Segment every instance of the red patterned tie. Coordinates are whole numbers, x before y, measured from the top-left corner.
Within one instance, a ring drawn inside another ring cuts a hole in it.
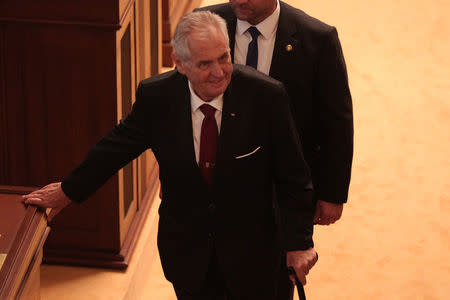
[[[216,155],[218,136],[218,129],[217,124],[215,118],[215,113],[216,109],[210,105],[206,104],[200,105],[200,109],[205,116],[202,123],[201,132],[200,145],[199,166],[203,177],[206,183],[210,186],[212,185],[213,173],[214,168],[216,160]]]

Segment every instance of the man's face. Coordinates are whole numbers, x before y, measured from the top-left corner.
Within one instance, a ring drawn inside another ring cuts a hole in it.
[[[272,14],[276,7],[277,0],[230,0],[231,6],[235,14],[238,19],[246,21],[253,25],[258,24]]]
[[[213,29],[209,39],[200,39],[195,33],[191,33],[188,39],[188,43],[191,55],[189,61],[185,62],[175,55],[173,57],[179,72],[187,76],[196,94],[204,101],[210,101],[224,92],[230,83],[232,71],[232,65],[230,56],[229,47],[222,33],[218,30]]]

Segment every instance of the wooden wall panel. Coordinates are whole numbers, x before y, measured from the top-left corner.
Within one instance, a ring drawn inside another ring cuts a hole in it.
[[[162,45],[163,41],[162,36],[162,0],[150,0],[150,19],[151,33],[150,31],[151,37],[151,75],[158,74],[163,66],[162,59]]]
[[[6,66],[8,76],[4,79],[6,87],[5,92],[7,101],[7,130],[11,139],[8,154],[11,165],[9,172],[9,184],[17,184],[13,181],[23,181],[23,169],[29,169],[27,185],[41,185],[49,180],[60,178],[61,172],[65,174],[83,158],[87,151],[117,120],[115,106],[110,105],[115,98],[115,55],[112,49],[108,54],[103,47],[113,44],[110,33],[103,32],[95,34],[75,29],[71,30],[33,26],[7,26],[5,33],[6,55],[9,59]],[[33,174],[34,168],[30,168],[30,164],[37,164],[48,159],[49,165],[40,165],[39,175]],[[60,161],[65,160],[71,163],[58,166],[51,161]],[[64,138],[72,135],[76,142]],[[47,144],[55,144],[51,148],[47,149]],[[24,160],[19,158],[26,156],[30,158]]]
[[[42,186],[49,182],[59,180],[79,164],[93,144],[117,122],[117,115],[115,103],[115,54],[113,50],[108,53],[105,49],[114,49],[114,34],[102,31],[94,32],[76,28],[65,28],[41,26],[7,25],[5,32],[6,55],[9,59],[6,67],[8,75],[5,79],[6,91],[6,99],[16,99],[7,104],[6,134],[9,138],[7,145],[7,178],[2,179],[2,184],[17,185]],[[59,246],[63,245],[76,247],[76,242],[69,236],[74,234],[84,239],[83,248],[89,248],[95,245],[103,249],[114,249],[120,247],[119,236],[102,235],[102,224],[97,220],[109,220],[114,223],[118,216],[101,209],[107,200],[117,196],[117,178],[113,178],[95,196],[82,206],[73,205],[73,209],[64,211],[55,220],[54,224],[55,229],[46,244],[51,247],[58,232],[71,232],[60,235]]]
[[[51,0],[41,0],[38,7],[33,1],[25,0],[17,2],[10,0],[7,9],[0,1],[0,184],[38,186],[60,180],[81,162],[92,145],[123,117],[130,110],[138,80],[148,76],[151,69],[150,38],[150,0],[82,1],[59,3],[60,7]],[[52,230],[44,250],[44,261],[52,263],[80,264],[121,268],[126,267],[157,186],[157,167],[153,156],[149,150],[141,162],[132,162],[129,172],[133,175],[129,202],[124,201],[124,172],[120,171],[82,205],[73,204],[58,215],[51,224]],[[121,47],[122,36],[128,27],[129,33],[125,47]],[[93,4],[99,12],[91,15]],[[68,11],[59,11],[61,5]]]
[[[115,30],[119,28],[128,12],[133,6],[135,0],[119,0],[115,1],[107,0],[98,0],[94,1],[88,0],[69,1],[49,0],[42,0],[38,1],[32,0],[21,0],[19,1],[0,1],[0,21],[6,22],[55,24],[76,25],[109,28]]]
[[[135,17],[136,47],[136,81],[137,83],[146,78],[151,77],[151,59],[152,49],[151,26],[151,11],[150,0],[136,0],[135,7]]]
[[[189,1],[179,0],[162,0],[162,36],[163,66],[168,67],[172,67],[173,63],[171,57],[172,50],[171,41],[176,28],[178,22],[185,14],[190,12],[201,4],[202,0],[193,0]]]
[[[0,24],[0,167],[0,182],[4,180],[8,176],[6,167],[8,163],[7,157],[7,153],[8,137],[6,133],[7,108],[6,97],[6,57],[5,32],[5,26],[2,24]]]
[[[113,24],[118,24],[120,20],[119,9],[119,2],[108,0],[85,0],[71,1],[49,0],[22,0],[18,1],[0,1],[0,20],[7,21],[25,22],[29,23],[30,21],[41,22],[66,23],[75,23],[88,24],[100,26],[110,26]]]
[[[138,83],[142,80],[149,77],[153,74],[159,73],[161,65],[158,61],[160,50],[158,53],[158,41],[160,44],[160,39],[161,35],[158,32],[158,10],[160,13],[160,0],[137,0],[135,3],[135,16],[136,48],[136,83]],[[139,158],[137,167],[139,176],[138,189],[139,199],[143,199],[149,183],[148,178],[154,165],[152,163],[155,159],[151,150],[148,150]]]
[[[117,86],[120,87],[117,94],[118,114],[118,121],[130,113],[132,104],[135,100],[136,74],[136,62],[135,17],[134,8],[128,12],[124,25],[116,34],[116,56],[118,69],[117,72]],[[120,237],[121,245],[125,239],[133,219],[137,211],[138,193],[138,185],[137,162],[133,161],[120,170],[118,174],[119,178],[119,200]]]

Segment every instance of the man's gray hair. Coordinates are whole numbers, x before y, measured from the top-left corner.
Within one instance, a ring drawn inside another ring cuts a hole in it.
[[[183,62],[187,62],[190,60],[191,56],[188,40],[189,35],[194,32],[198,38],[207,40],[211,38],[211,35],[214,29],[219,30],[223,33],[227,45],[229,45],[229,40],[226,21],[218,15],[207,11],[199,11],[197,12],[193,12],[186,15],[181,19],[177,25],[175,33],[172,41],[173,51]]]

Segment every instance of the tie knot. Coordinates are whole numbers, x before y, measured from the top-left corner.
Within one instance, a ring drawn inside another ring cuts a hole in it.
[[[257,39],[260,34],[259,30],[256,27],[252,26],[250,27],[249,27],[247,31],[249,32],[252,37],[253,40]]]
[[[200,106],[200,109],[205,116],[206,117],[210,117],[214,116],[214,114],[216,110],[214,107],[208,104],[204,104]]]

